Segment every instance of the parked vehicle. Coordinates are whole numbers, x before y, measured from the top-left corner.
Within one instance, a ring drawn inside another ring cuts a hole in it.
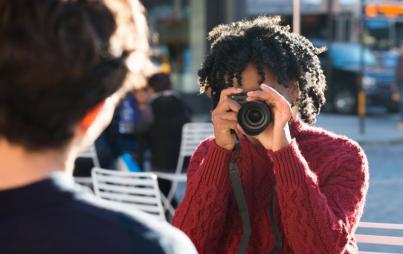
[[[375,57],[374,52],[367,48],[363,49],[360,44],[352,43],[341,43],[337,42],[331,44],[327,51],[323,53],[319,56],[322,65],[328,79],[328,88],[326,96],[327,100],[327,109],[340,113],[355,113],[357,110],[358,94],[361,82],[366,93],[366,100],[367,106],[380,106],[386,108],[389,112],[394,112],[398,110],[398,102],[396,99],[396,88],[394,85],[394,69],[384,65]],[[363,75],[361,80],[361,61],[363,61]],[[330,73],[328,73],[328,68],[327,63],[330,58]],[[313,41],[316,46],[323,46],[324,44],[320,45],[317,41]],[[363,51],[363,58],[360,57]]]

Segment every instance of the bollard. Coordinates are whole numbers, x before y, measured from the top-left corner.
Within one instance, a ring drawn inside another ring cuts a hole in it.
[[[360,133],[363,134],[365,133],[365,123],[366,105],[366,94],[364,90],[360,90],[358,94],[358,113],[360,120]]]

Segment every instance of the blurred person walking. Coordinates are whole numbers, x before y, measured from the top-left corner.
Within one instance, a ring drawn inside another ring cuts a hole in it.
[[[91,1],[55,0],[1,0],[0,5],[0,202],[0,254],[57,253],[129,253],[196,253],[193,245],[185,235],[167,223],[158,222],[153,218],[141,212],[118,209],[86,192],[74,184],[71,175],[74,160],[81,146],[93,142],[98,135],[111,119],[115,106],[124,90],[127,68],[127,56],[139,66],[145,61],[147,47],[145,21],[139,2],[120,0]],[[136,11],[135,16],[129,10]],[[139,69],[136,75],[141,76]]]
[[[211,115],[215,135],[201,143],[192,156],[187,173],[187,183],[185,197],[175,213],[173,224],[184,231],[192,240],[200,253],[246,253],[252,254],[272,253],[359,253],[354,233],[363,212],[368,186],[368,164],[365,153],[357,143],[345,137],[307,125],[314,122],[324,103],[325,78],[317,55],[324,50],[315,48],[305,37],[289,32],[290,28],[282,25],[279,17],[258,17],[252,20],[217,26],[209,34],[211,49],[199,72],[200,90],[211,97],[214,105]]]
[[[165,73],[157,73],[150,76],[147,80],[147,86],[137,91],[136,96],[139,101],[146,101],[149,103],[143,106],[143,111],[148,111],[152,114],[149,118],[152,120],[149,126],[142,136],[144,151],[149,150],[150,154],[151,170],[157,172],[173,173],[175,171],[180,149],[182,128],[185,123],[190,122],[190,109],[187,107],[179,94],[173,90],[169,75]],[[173,183],[171,181],[159,178],[158,181],[161,191],[167,196]],[[171,204],[176,207],[176,200],[174,199]]]
[[[400,103],[399,101],[400,108],[399,106],[400,113],[400,117],[399,121],[398,126],[399,129],[403,130],[403,41],[400,45],[399,52],[399,56],[397,65],[396,70],[396,83],[398,87],[400,96]]]
[[[142,156],[140,152],[141,148],[141,143],[138,139],[148,128],[152,121],[152,116],[147,107],[145,110],[142,100],[138,101],[136,97],[136,91],[139,89],[133,89],[127,93],[118,105],[110,125],[105,130],[97,140],[96,145],[100,155],[100,163],[106,165],[106,168],[115,169],[117,168],[116,162],[120,158],[127,156],[131,157],[132,163],[136,164],[137,170],[142,170],[140,165],[142,165]],[[109,157],[108,154],[112,154]]]
[[[128,155],[132,160],[135,160],[135,154],[137,146],[136,137],[134,130],[135,125],[140,124],[142,118],[135,99],[131,92],[128,92],[119,102],[113,115],[111,123],[107,127],[94,142],[99,162],[101,168],[116,170],[118,169],[118,159]],[[73,173],[74,176],[83,177],[90,177],[93,166],[94,167],[92,159],[78,157],[75,162],[75,167]],[[137,169],[140,166],[135,165]]]

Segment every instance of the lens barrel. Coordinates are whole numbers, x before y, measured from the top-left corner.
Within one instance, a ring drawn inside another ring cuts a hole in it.
[[[265,103],[261,101],[250,101],[243,104],[238,112],[237,117],[238,122],[243,129],[247,135],[255,136],[263,132],[272,121],[272,113],[270,107]]]

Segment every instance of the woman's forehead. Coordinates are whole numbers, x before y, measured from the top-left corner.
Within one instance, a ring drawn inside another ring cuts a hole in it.
[[[245,68],[242,72],[241,75],[241,84],[238,83],[240,83],[236,77],[236,76],[233,77],[232,84],[233,87],[241,87],[247,91],[254,90],[258,89],[261,83],[262,79],[261,75],[259,74],[258,70],[254,64],[250,63]],[[263,70],[264,72],[265,77],[264,78],[263,83],[270,86],[279,91],[281,91],[284,89],[288,89],[282,85],[278,82],[277,78],[269,68],[265,66]],[[227,76],[225,75],[224,79],[227,79]]]
[[[242,87],[247,88],[251,88],[255,87],[258,88],[261,83],[262,79],[262,78],[254,64],[248,64],[241,74],[242,80]],[[276,77],[273,73],[269,68],[265,67],[264,70],[264,78],[263,82],[267,84],[268,85],[275,87],[281,86],[278,82]]]

